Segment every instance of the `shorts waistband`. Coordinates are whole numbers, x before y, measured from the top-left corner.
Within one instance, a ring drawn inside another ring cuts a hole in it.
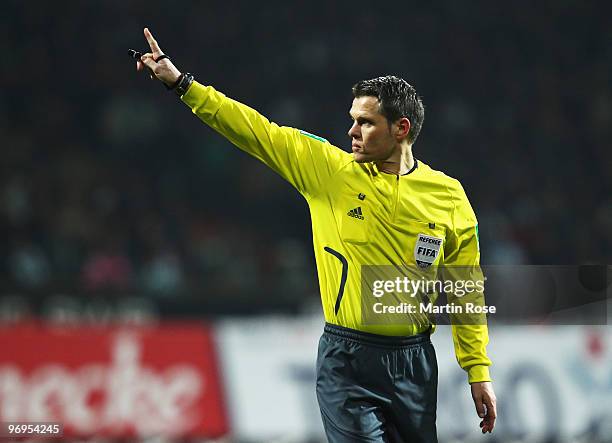
[[[402,347],[414,345],[423,344],[430,342],[431,328],[426,332],[410,336],[388,336],[361,331],[329,323],[325,323],[324,329],[324,333],[351,340],[361,343],[379,346],[394,347]]]

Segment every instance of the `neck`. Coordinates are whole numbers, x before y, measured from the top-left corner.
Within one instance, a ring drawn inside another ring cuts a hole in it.
[[[414,159],[412,153],[412,145],[403,145],[398,149],[388,159],[375,162],[379,171],[390,174],[403,175],[412,169],[414,165]]]

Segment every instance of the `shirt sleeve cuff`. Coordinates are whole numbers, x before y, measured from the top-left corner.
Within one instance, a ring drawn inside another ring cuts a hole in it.
[[[206,87],[194,80],[189,87],[185,93],[181,96],[181,100],[191,108],[198,104],[198,102],[202,100],[202,98],[206,96]]]
[[[491,380],[489,372],[489,367],[485,365],[476,365],[471,367],[468,371],[468,379],[469,383],[492,381]]]
[[[181,98],[184,103],[191,108],[194,113],[198,115],[198,117],[206,122],[216,114],[226,98],[224,94],[216,90],[211,86],[205,86],[194,80],[185,93]]]

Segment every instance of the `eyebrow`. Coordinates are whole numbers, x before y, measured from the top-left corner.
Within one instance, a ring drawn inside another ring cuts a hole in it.
[[[373,119],[367,117],[361,116],[359,116],[355,119],[350,112],[348,113],[350,118],[356,121],[373,123],[374,122]]]

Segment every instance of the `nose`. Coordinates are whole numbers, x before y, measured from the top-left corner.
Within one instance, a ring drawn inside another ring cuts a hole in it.
[[[358,122],[353,122],[353,124],[350,128],[348,132],[348,136],[355,139],[359,139],[360,137],[360,129],[358,124],[356,123]]]

